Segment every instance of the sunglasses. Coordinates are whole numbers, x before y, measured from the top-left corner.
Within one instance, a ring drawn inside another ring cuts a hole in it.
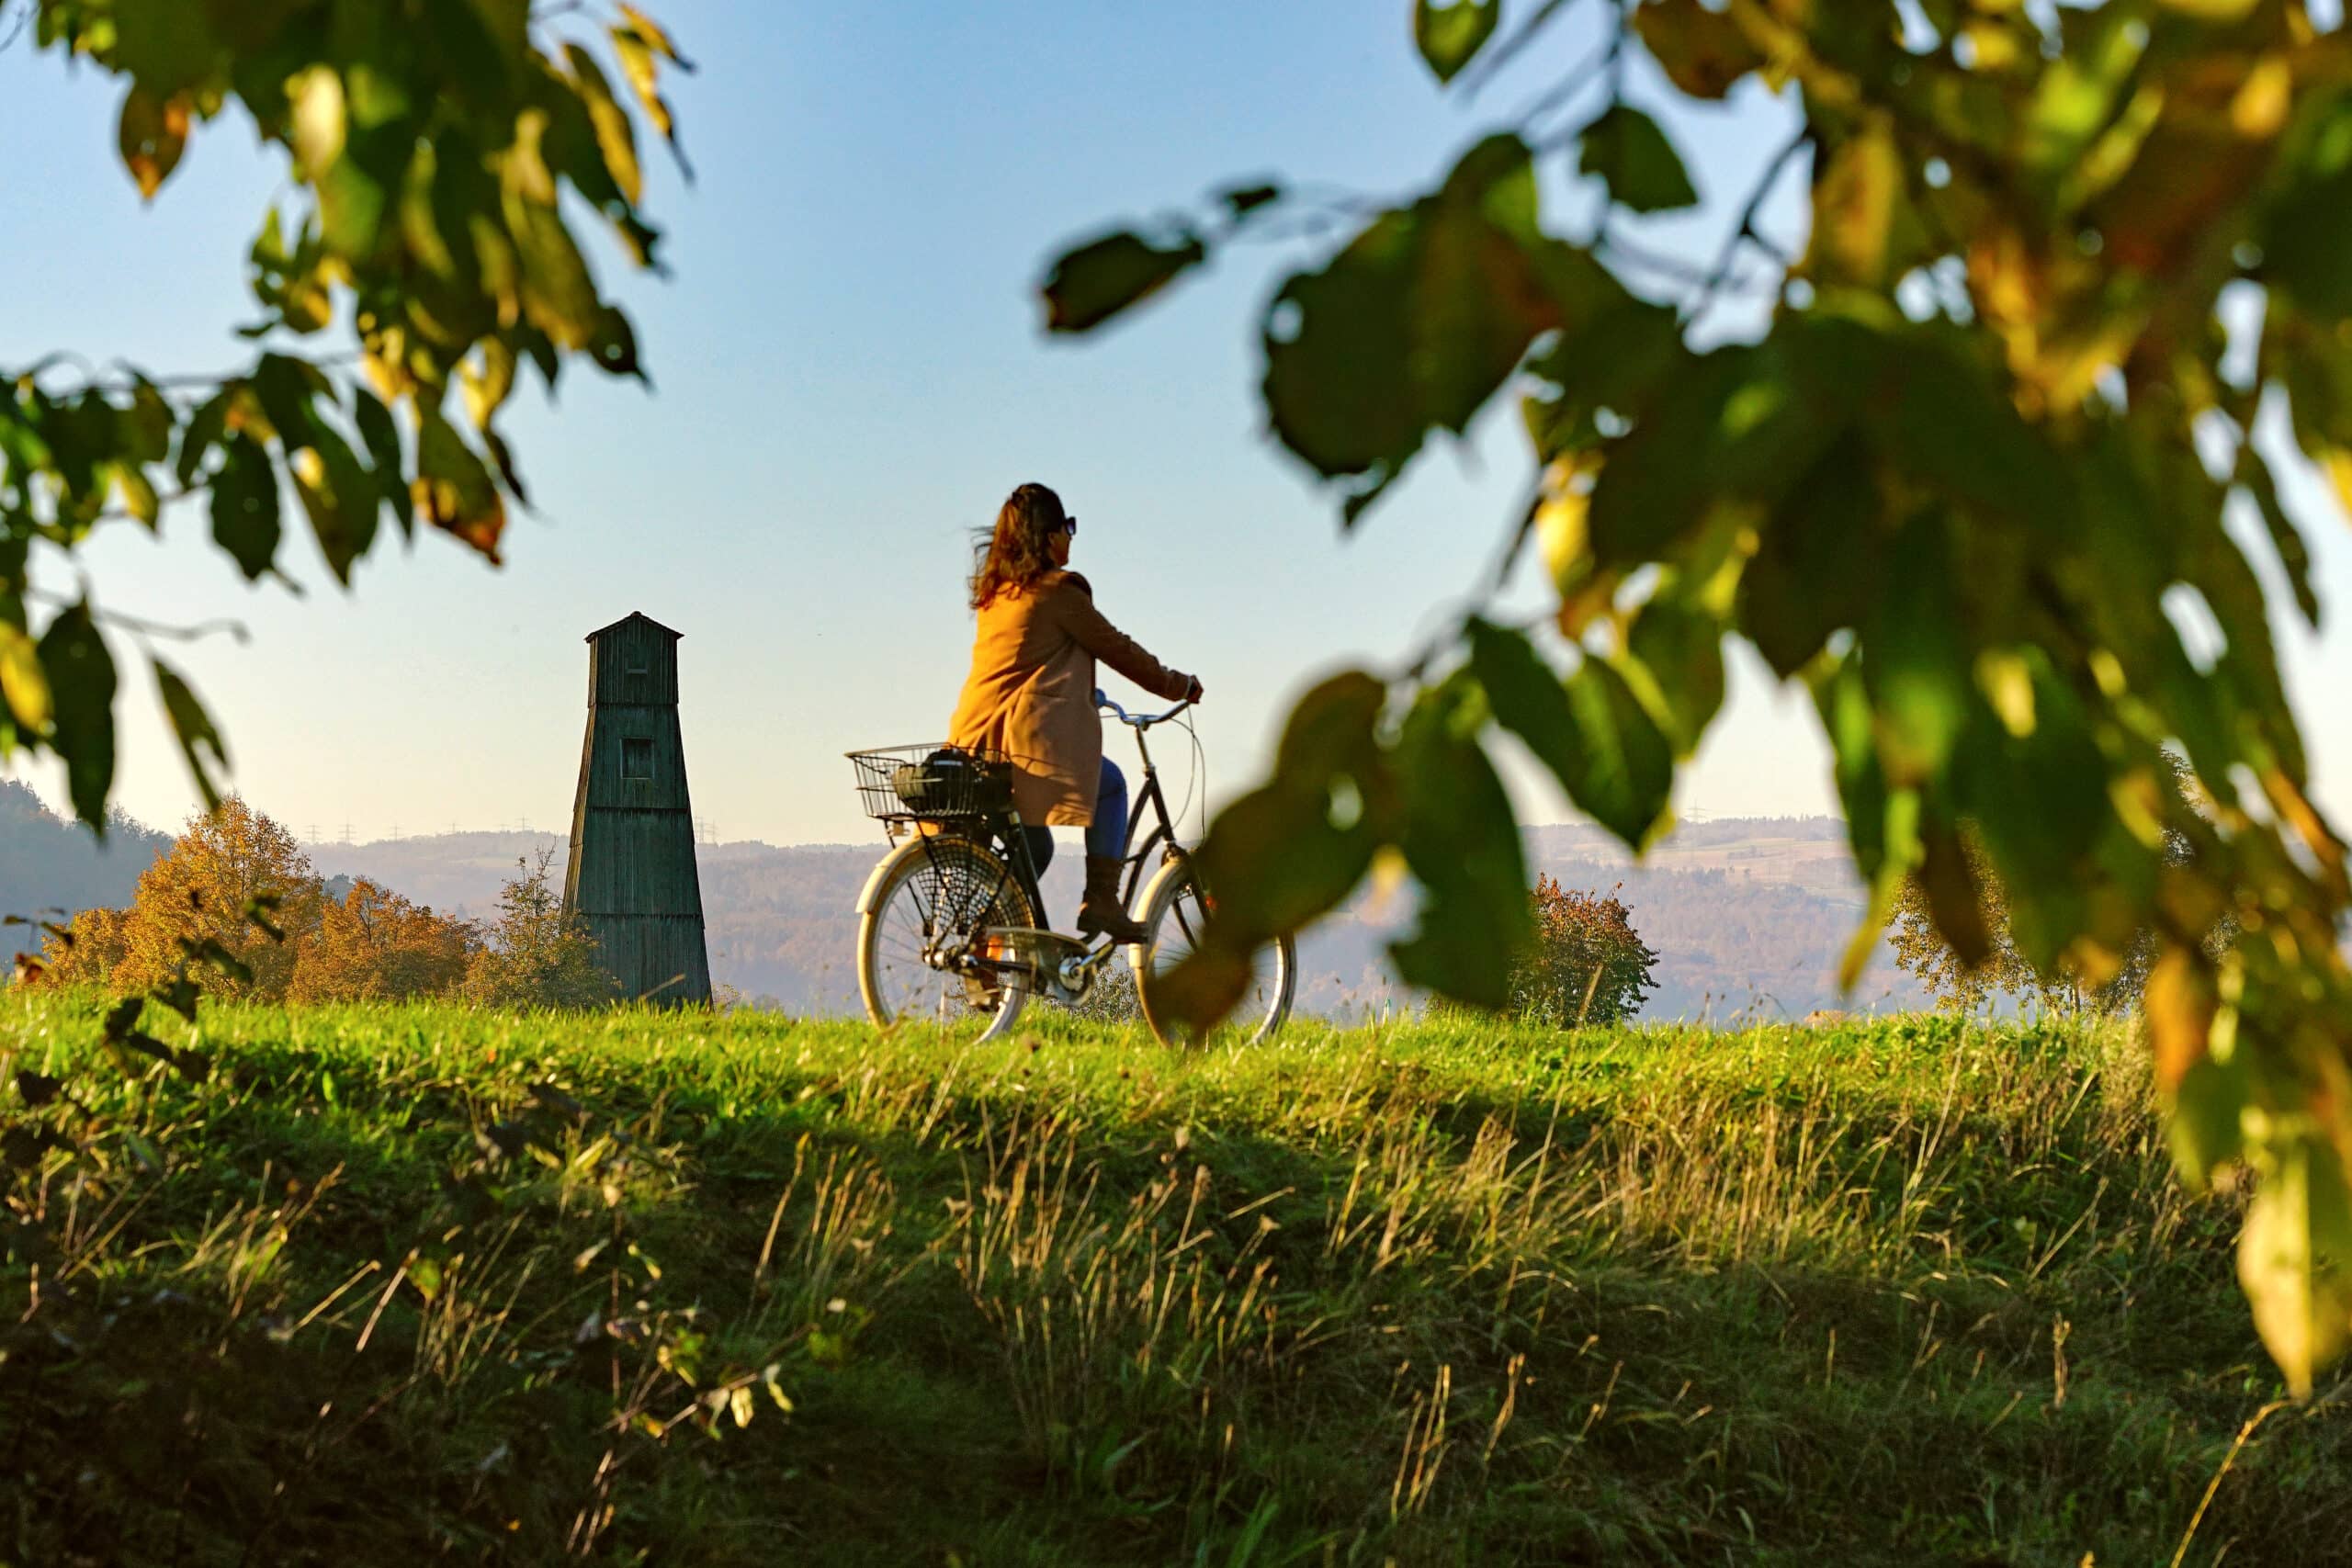
[[[1055,531],[1074,537],[1079,526],[1078,519],[1074,514],[1065,517]]]

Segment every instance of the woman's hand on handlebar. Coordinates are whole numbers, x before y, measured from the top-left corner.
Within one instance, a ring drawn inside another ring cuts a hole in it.
[[[1198,675],[1190,675],[1184,700],[1189,703],[1198,705],[1204,700],[1204,688]]]

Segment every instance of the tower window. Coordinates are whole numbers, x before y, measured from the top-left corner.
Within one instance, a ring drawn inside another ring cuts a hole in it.
[[[649,739],[623,738],[621,775],[624,780],[651,780],[653,776],[652,741]]]

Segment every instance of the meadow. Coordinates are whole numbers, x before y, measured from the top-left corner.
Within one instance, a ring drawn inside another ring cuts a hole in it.
[[[2352,1562],[2352,1435],[2339,1382],[2285,1405],[2232,1277],[2237,1199],[2178,1189],[2128,1030],[1909,1018],[1830,1027],[1532,1032],[1475,1021],[1294,1031],[1274,1048],[1182,1053],[1049,1017],[1008,1046],[766,1015],[524,1014],[443,1006],[204,1010],[199,1031],[147,1024],[185,1071],[105,1042],[96,998],[14,993],[0,1000],[9,1232],[0,1304],[0,1562],[28,1564],[621,1561],[668,1563],[1669,1563],[2258,1564]]]

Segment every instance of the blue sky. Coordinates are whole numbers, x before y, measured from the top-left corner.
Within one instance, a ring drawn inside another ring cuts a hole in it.
[[[1261,301],[1303,249],[1248,246],[1140,318],[1079,345],[1042,338],[1033,285],[1063,241],[1193,200],[1232,176],[1271,172],[1377,195],[1415,190],[1585,49],[1575,28],[1468,106],[1438,92],[1411,53],[1405,0],[1146,6],[881,4],[822,8],[668,0],[653,6],[702,69],[673,91],[698,183],[655,164],[653,215],[669,229],[667,284],[601,266],[636,315],[655,393],[573,370],[554,410],[527,396],[507,419],[541,513],[514,524],[503,571],[437,537],[378,549],[345,596],[301,540],[289,552],[306,596],[243,584],[192,510],[169,514],[160,543],[125,525],[86,557],[104,604],[164,620],[240,619],[252,635],[172,649],[229,732],[238,787],[285,823],[360,837],[568,820],[583,715],[586,631],[638,609],[684,632],[682,718],[696,810],[724,837],[793,842],[866,839],[841,751],[941,732],[970,646],[960,591],[967,536],[1018,481],[1053,483],[1084,521],[1077,556],[1111,618],[1210,688],[1201,727],[1217,794],[1247,784],[1301,683],[1342,660],[1396,660],[1473,587],[1529,478],[1513,413],[1500,402],[1457,450],[1437,450],[1345,541],[1329,500],[1261,433],[1255,342]],[[233,117],[200,130],[174,182],[145,209],[113,154],[114,87],[19,44],[0,56],[0,197],[11,220],[0,259],[0,359],[19,364],[59,347],[174,373],[242,363],[243,253],[283,172]],[[1830,810],[1832,796],[1806,705],[1743,660],[1730,708],[1677,795],[1686,812],[1777,814]],[[1708,254],[1786,112],[1760,94],[1672,122],[1710,209],[1655,227],[1656,243]],[[2352,725],[2336,695],[2352,677],[2352,640],[2282,632],[2324,800],[2352,816]],[[176,824],[193,795],[127,644],[119,802],[150,822]],[[2331,605],[2352,594],[2352,537],[2315,484],[2294,485]],[[1530,818],[1566,819],[1556,791],[1513,769]],[[26,773],[54,802],[61,781],[38,767]],[[1579,197],[1561,188],[1553,211],[1573,221]]]

